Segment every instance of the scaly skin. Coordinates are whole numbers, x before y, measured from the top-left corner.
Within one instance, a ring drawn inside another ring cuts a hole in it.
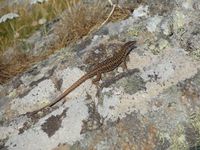
[[[41,110],[47,107],[50,107],[54,105],[61,100],[67,95],[75,89],[84,82],[89,79],[95,76],[97,77],[94,80],[93,78],[93,83],[94,83],[98,82],[101,78],[101,74],[109,72],[115,69],[123,62],[126,68],[126,58],[128,54],[129,54],[132,49],[136,48],[136,41],[130,41],[126,43],[125,43],[118,52],[116,52],[113,56],[98,64],[91,70],[74,83],[60,95],[52,102],[46,106],[38,110],[33,112],[34,113],[36,113]]]

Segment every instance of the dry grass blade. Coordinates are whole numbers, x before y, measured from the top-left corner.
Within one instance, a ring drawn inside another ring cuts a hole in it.
[[[101,24],[102,21],[106,19],[106,15],[108,11],[105,6],[106,6],[106,3],[101,1],[97,1],[97,2],[89,4],[86,4],[82,2],[79,2],[79,3],[75,5],[63,14],[62,19],[58,26],[56,27],[55,32],[56,33],[59,35],[61,42],[61,43],[63,46],[67,45],[72,42],[77,40],[88,34],[93,27]]]
[[[116,7],[116,5],[113,5],[113,7],[110,13],[107,18],[98,28],[99,29],[106,24],[112,15]]]

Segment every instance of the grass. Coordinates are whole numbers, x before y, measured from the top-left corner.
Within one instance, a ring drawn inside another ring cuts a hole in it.
[[[107,10],[105,10],[105,3],[100,2],[102,1],[97,1],[97,3],[89,4],[91,5],[85,4],[82,3],[84,2],[80,2],[76,5],[63,14],[61,22],[58,24],[55,30],[55,33],[59,35],[60,39],[60,40],[58,43],[59,45],[64,46],[68,45],[70,43],[82,38],[82,37],[87,35],[91,30],[93,28],[98,25],[104,20],[106,19]],[[98,16],[98,20],[97,18]]]
[[[110,9],[105,7],[107,3],[106,3],[99,0],[96,1],[98,2],[90,4],[85,4],[81,1],[76,5],[63,14],[61,22],[58,25],[55,30],[55,33],[60,37],[60,41],[58,42],[60,46],[64,46],[68,45],[68,44],[78,40],[87,35],[96,29],[101,26],[101,25],[107,18],[110,11]],[[118,20],[127,18],[129,15],[127,11],[116,8],[109,21],[116,21]]]
[[[0,23],[0,51],[3,52],[9,47],[11,46],[15,46],[21,39],[28,38],[30,35],[41,27],[41,24],[38,22],[42,19],[46,19],[47,21],[52,19],[63,11],[71,5],[70,0],[69,1],[65,0],[59,0],[59,3],[55,0],[49,0],[48,2],[40,4],[35,4],[30,6],[28,3],[25,3],[12,6],[8,6],[0,10],[0,16],[2,16],[5,14],[12,12],[18,13],[20,17],[10,20],[7,21],[3,23]],[[73,0],[73,1],[77,2],[74,0]]]
[[[0,23],[0,84],[6,83],[7,81],[17,74],[22,72],[31,66],[31,64],[43,59],[47,57],[46,53],[44,56],[37,57],[33,57],[28,55],[19,49],[20,45],[23,45],[22,41],[28,37],[42,26],[39,22],[41,18],[42,19],[50,20],[54,18],[63,11],[68,8],[72,5],[72,0],[60,0],[59,2],[56,0],[49,0],[48,2],[40,4],[35,4],[30,6],[28,3],[24,3],[19,5],[7,6],[1,9],[0,12],[0,16],[2,16],[8,13],[16,13],[20,16],[19,17],[11,20],[8,20],[2,23]],[[7,51],[11,46],[14,50],[14,52],[8,55],[13,59],[7,61],[3,54]],[[76,0],[73,0],[73,3],[76,3]]]
[[[50,0],[46,3],[38,4],[33,5],[32,8],[28,7],[27,8],[27,4],[11,7],[5,8],[2,10],[0,10],[0,14],[4,14],[10,12],[14,12],[18,13],[20,17],[12,20],[7,21],[4,23],[0,24],[0,54],[0,73],[0,84],[3,84],[10,80],[12,77],[26,70],[33,64],[48,57],[52,53],[57,50],[70,44],[86,36],[99,27],[104,20],[106,20],[111,8],[106,7],[107,1],[101,2],[103,1],[98,0],[94,3],[88,4],[83,3],[82,1],[78,2],[78,0],[71,0],[71,2],[68,0],[59,0],[61,1],[54,0]],[[60,15],[61,13],[61,21],[58,23],[53,32],[59,36],[59,40],[49,49],[49,53],[42,56],[34,57],[27,54],[19,49],[20,41],[29,37],[33,33],[42,26],[37,22],[41,19],[51,20]],[[126,18],[129,14],[128,12],[116,8],[109,21],[114,21]],[[12,61],[6,61],[2,54],[9,48],[7,47],[14,47],[15,52],[12,55]]]

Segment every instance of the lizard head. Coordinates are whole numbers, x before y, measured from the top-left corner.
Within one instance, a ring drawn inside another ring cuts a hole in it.
[[[129,54],[133,49],[137,47],[136,45],[136,41],[129,41],[127,42],[123,45],[123,49],[125,49],[127,54]]]

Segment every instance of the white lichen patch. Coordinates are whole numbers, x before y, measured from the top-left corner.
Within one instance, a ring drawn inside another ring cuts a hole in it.
[[[47,75],[49,71],[50,70],[54,67],[52,66],[47,66],[49,67],[39,68],[38,66],[38,68],[34,70],[33,68],[32,73],[23,74],[20,79],[23,83],[25,86],[29,86],[30,84],[34,82],[38,82],[38,80],[42,79],[44,77],[49,76]]]
[[[134,15],[132,16],[136,18],[143,17],[148,17],[149,9],[148,11],[148,6],[144,6],[142,5],[140,6],[136,9],[134,11],[132,15]]]
[[[192,10],[193,8],[194,1],[192,0],[184,0],[184,3],[183,1],[182,6],[183,8]]]
[[[8,138],[10,133],[15,134],[16,134],[18,133],[18,129],[17,129],[10,127],[0,127],[0,133],[1,137],[0,135],[0,140],[4,140],[4,139]]]
[[[21,98],[17,98],[13,100],[12,101],[10,105],[11,105],[11,111],[18,112],[18,114],[23,114],[27,112],[33,111],[34,110],[39,108],[37,107],[42,107],[46,105],[52,100],[52,96],[55,92],[56,90],[54,85],[52,81],[48,79],[41,82],[26,95],[25,96]]]
[[[112,96],[108,96],[105,94],[103,98],[104,99],[103,104],[104,105],[98,105],[98,110],[101,115],[102,116],[106,118],[106,119],[109,118],[115,120],[116,120],[116,116],[118,116],[119,115],[117,109],[117,108],[120,104],[120,102],[119,91],[121,94],[121,90],[120,92],[119,89],[117,93],[117,89],[115,89],[114,93],[113,92]],[[105,88],[105,90],[101,92],[104,92],[102,93],[107,92],[111,90],[114,90],[114,89],[109,88]]]
[[[182,75],[184,80],[187,76],[189,77],[195,73],[196,73],[197,69],[194,67],[192,66],[196,66],[196,63],[192,62],[192,61],[189,57],[185,56],[186,53],[181,49],[169,48],[164,50],[166,51],[155,59],[155,60],[150,66],[146,66],[144,73],[143,72],[142,76],[145,81],[150,80],[152,79],[150,78],[154,78],[153,80],[155,80],[160,84],[167,82],[171,79],[174,80],[173,78],[178,74],[185,73]],[[180,75],[179,78],[176,80],[179,81],[181,80],[181,76]],[[156,74],[157,78],[156,80],[153,76],[155,76]],[[188,68],[186,71],[185,67]],[[152,77],[150,77],[148,76],[152,76]],[[181,73],[178,72],[180,71]]]
[[[149,32],[155,32],[157,29],[158,27],[158,23],[159,25],[162,19],[163,18],[159,16],[155,16],[153,17],[148,19],[147,22],[147,26],[146,27]]]
[[[82,120],[86,119],[88,116],[88,109],[86,105],[83,97],[81,97],[77,99],[73,99],[72,101],[67,101],[64,105],[47,116],[39,120],[40,121],[23,133],[19,135],[14,135],[6,142],[5,146],[8,146],[10,150],[31,150],[48,149],[52,149],[61,143],[65,143],[72,144],[77,141],[82,139],[85,136],[82,134],[80,134],[82,127]],[[42,124],[46,122],[48,118],[54,115],[54,116],[62,114],[63,110],[67,109],[66,113],[66,117],[62,118],[61,125],[61,127],[57,130],[53,136],[49,137],[41,128]],[[27,143],[29,144],[24,144]]]
[[[82,121],[88,117],[88,108],[86,105],[85,99],[82,97],[77,98],[79,99],[74,99],[66,104],[65,106],[69,108],[67,111],[66,118],[64,118],[62,122],[62,126],[52,138],[59,138],[64,132],[65,134],[61,142],[65,143],[66,141],[68,144],[72,144],[77,141],[83,138],[84,137],[80,134],[82,129]]]
[[[98,109],[100,114],[108,120],[116,121],[118,118],[122,118],[127,116],[127,114],[129,114],[135,111],[139,111],[143,113],[146,112],[147,112],[147,107],[143,107],[146,106],[148,104],[145,98],[144,97],[143,93],[141,93],[139,92],[134,95],[131,95],[124,93],[123,89],[121,88],[118,89],[116,88],[113,93],[112,96],[108,97],[109,96],[104,96],[104,100],[103,105],[99,105]],[[142,97],[142,101],[139,100],[134,98],[138,96]]]
[[[185,23],[186,23],[186,17],[182,11],[175,11],[173,15],[173,26],[174,30],[177,30],[183,28]]]
[[[171,28],[172,24],[171,18],[164,18],[161,23],[161,29],[163,34],[167,36],[170,36],[168,35],[172,34],[172,26]]]
[[[160,39],[159,42],[159,49],[162,50],[167,47],[168,47],[169,43],[168,41],[164,39]]]

